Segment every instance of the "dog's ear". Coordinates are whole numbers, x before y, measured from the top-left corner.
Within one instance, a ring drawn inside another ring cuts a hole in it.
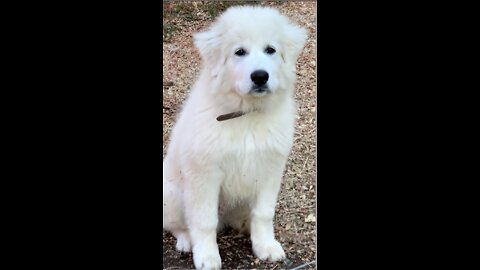
[[[211,71],[213,76],[217,76],[224,62],[221,57],[222,53],[222,33],[218,30],[216,26],[214,26],[208,30],[204,32],[196,33],[194,36],[194,43],[200,53],[202,60],[207,66]]]
[[[289,23],[285,30],[286,43],[286,48],[285,48],[283,57],[285,62],[291,64],[295,65],[298,57],[302,51],[308,37],[306,30],[298,26]]]

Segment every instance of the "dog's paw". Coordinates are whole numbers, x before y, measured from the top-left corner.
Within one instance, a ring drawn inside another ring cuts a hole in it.
[[[274,240],[266,242],[255,243],[252,245],[254,253],[259,259],[263,260],[267,260],[272,262],[280,260],[287,258],[286,257],[285,253],[281,245],[278,241]]]
[[[191,243],[188,234],[184,233],[180,234],[175,238],[177,238],[176,249],[181,252],[190,252],[191,250]]]
[[[217,270],[221,269],[221,258],[218,249],[218,247],[211,247],[207,248],[199,248],[194,250],[193,255],[194,264],[196,269],[199,270]]]

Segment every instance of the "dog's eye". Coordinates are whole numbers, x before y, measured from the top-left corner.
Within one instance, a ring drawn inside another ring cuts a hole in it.
[[[265,49],[265,52],[268,54],[273,54],[277,51],[275,49],[269,46]]]
[[[235,51],[235,55],[240,56],[244,56],[246,53],[247,52],[243,49],[239,49]]]

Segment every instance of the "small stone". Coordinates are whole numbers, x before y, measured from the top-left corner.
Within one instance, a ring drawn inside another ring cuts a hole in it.
[[[305,220],[305,222],[316,222],[316,218],[315,218],[314,214],[309,214]]]
[[[283,261],[283,263],[285,266],[289,266],[292,265],[293,262],[291,261],[287,258],[286,257]]]

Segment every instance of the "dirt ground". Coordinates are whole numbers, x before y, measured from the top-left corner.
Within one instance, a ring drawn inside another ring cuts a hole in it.
[[[222,260],[222,269],[316,269],[316,262],[316,145],[316,1],[282,1],[268,2],[262,1],[260,5],[274,6],[298,24],[308,30],[309,38],[297,64],[297,76],[296,97],[299,108],[293,148],[288,160],[276,209],[275,224],[276,238],[284,248],[288,259],[283,262],[271,263],[261,261],[254,256],[248,236],[241,236],[231,229],[219,234],[217,239]],[[239,4],[237,2],[225,3],[208,1],[198,2],[174,2],[163,3],[164,10],[163,27],[163,149],[164,157],[169,139],[169,135],[177,112],[199,73],[200,67],[200,57],[193,44],[192,34],[206,28],[220,12],[229,5]],[[175,250],[175,239],[170,233],[163,231],[163,269],[194,269],[192,253],[182,254]]]

